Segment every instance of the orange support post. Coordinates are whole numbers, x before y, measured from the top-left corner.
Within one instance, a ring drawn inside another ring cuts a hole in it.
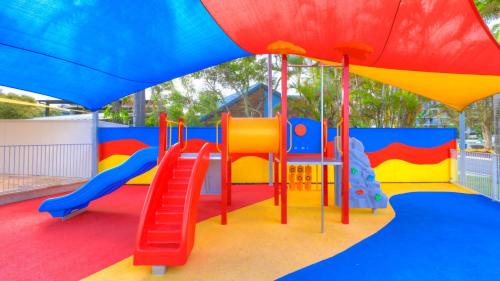
[[[342,216],[341,220],[344,225],[349,223],[349,154],[349,93],[349,57],[344,54],[343,61],[342,84],[342,126],[341,130],[342,134],[342,198]]]
[[[165,112],[160,112],[159,117],[159,139],[158,154],[158,158],[157,163],[159,164],[161,161],[166,152],[167,135],[166,134],[167,131],[166,114]]]
[[[181,148],[185,147],[184,146],[184,132],[183,134],[184,128],[184,122],[182,118],[181,117],[178,121],[178,143],[179,143]]]
[[[228,201],[227,186],[227,171],[228,159],[227,136],[227,123],[228,113],[222,113],[221,128],[221,146],[220,144],[221,150],[221,224],[226,226],[227,222],[227,205]]]
[[[231,155],[229,155],[228,158],[229,158],[227,162],[227,202],[228,206],[231,206],[232,202],[232,164]]]
[[[281,138],[280,153],[281,159],[280,163],[281,171],[281,223],[286,225],[287,221],[287,130],[288,126],[287,119],[287,74],[288,62],[287,55],[283,53],[282,58],[282,70],[281,68],[282,80],[281,111]]]

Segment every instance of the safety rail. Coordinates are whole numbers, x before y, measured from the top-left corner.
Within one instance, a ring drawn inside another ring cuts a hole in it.
[[[499,170],[500,158],[498,154],[492,153],[469,152],[465,151],[450,150],[450,153],[452,161],[450,167],[451,182],[465,187],[480,193],[494,200],[500,201],[500,193]]]
[[[91,177],[92,173],[92,144],[48,144],[46,145],[0,145],[0,194],[4,194],[17,192],[21,192],[58,185],[69,184],[84,181]]]
[[[188,255],[193,248],[195,235],[195,227],[197,220],[197,215],[198,203],[204,179],[204,176],[208,170],[210,154],[209,153],[209,147],[206,142],[201,149],[193,167],[189,181],[188,188],[186,192],[187,194],[184,205],[184,215],[182,223],[182,232],[181,247],[188,251]]]

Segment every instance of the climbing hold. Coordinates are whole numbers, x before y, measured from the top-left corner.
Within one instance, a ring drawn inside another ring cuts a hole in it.
[[[360,195],[364,195],[364,193],[365,193],[363,189],[358,189],[357,191],[356,189],[356,194]]]
[[[356,175],[358,173],[358,169],[356,167],[352,167],[351,169],[351,173],[352,175]]]
[[[372,182],[374,181],[374,176],[372,175],[368,175],[367,177],[367,181]]]
[[[382,200],[382,196],[378,193],[376,193],[374,197],[375,201],[377,201],[377,202]]]
[[[304,171],[304,167],[302,166],[298,166],[297,169],[297,173],[303,173]]]

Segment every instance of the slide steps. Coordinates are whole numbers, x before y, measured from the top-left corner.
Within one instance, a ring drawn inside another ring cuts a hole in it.
[[[184,264],[187,260],[194,242],[194,233],[196,221],[197,205],[201,188],[208,166],[209,153],[207,144],[201,148],[196,159],[181,158],[180,146],[173,146],[161,161],[156,175],[151,184],[142,213],[138,233],[138,237],[134,259],[134,264],[139,265],[167,266]]]

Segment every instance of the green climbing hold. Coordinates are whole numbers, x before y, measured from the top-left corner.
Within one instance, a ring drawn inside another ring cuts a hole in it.
[[[377,202],[382,200],[382,196],[378,193],[376,193],[374,197],[375,201],[377,201]]]
[[[356,167],[352,167],[351,169],[351,173],[352,175],[356,175],[358,173],[358,169]]]

